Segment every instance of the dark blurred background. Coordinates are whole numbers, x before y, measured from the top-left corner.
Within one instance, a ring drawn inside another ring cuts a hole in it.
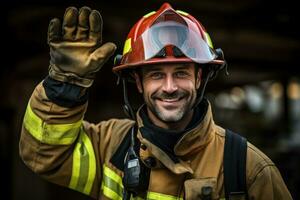
[[[217,79],[208,84],[206,95],[212,104],[215,121],[223,127],[228,128],[245,136],[273,160],[278,167],[294,199],[299,199],[300,171],[300,70],[299,61],[300,39],[298,6],[291,0],[280,1],[262,0],[171,0],[171,4],[174,8],[188,12],[201,21],[209,33],[216,48],[221,47],[229,64],[228,69],[230,75],[226,76],[224,72],[220,73]],[[114,1],[60,1],[56,0],[32,1],[16,1],[12,0],[1,6],[1,27],[2,39],[0,83],[1,87],[0,110],[0,166],[1,188],[0,199],[63,200],[67,199],[80,200],[89,198],[76,192],[46,182],[26,168],[19,157],[18,152],[18,143],[21,124],[27,102],[35,86],[47,75],[49,56],[48,46],[46,42],[48,22],[52,18],[57,17],[62,18],[65,8],[69,6],[80,7],[86,5],[101,12],[104,20],[103,40],[115,42],[118,46],[117,53],[121,53],[123,44],[130,29],[137,20],[144,15],[159,8],[164,1],[157,0],[147,1],[135,0],[118,2]],[[86,116],[87,120],[95,122],[113,117],[125,117],[122,110],[121,87],[116,85],[116,78],[111,71],[112,63],[112,58],[98,74],[95,83],[90,92],[89,107]],[[137,107],[140,102],[133,85],[130,87],[131,99]]]

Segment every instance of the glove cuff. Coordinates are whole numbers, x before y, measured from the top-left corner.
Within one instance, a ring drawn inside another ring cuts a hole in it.
[[[77,74],[70,72],[65,72],[59,69],[56,65],[52,64],[50,64],[49,69],[49,76],[53,79],[58,81],[65,82],[87,88],[91,87],[91,84],[92,86],[94,80],[91,78],[82,77],[77,75]]]
[[[89,91],[88,88],[85,88],[65,82],[58,81],[51,78],[51,77],[48,76],[44,79],[43,84],[44,88],[47,96],[51,101],[60,106],[66,107],[67,108],[71,108],[85,104],[88,100],[88,95]]]

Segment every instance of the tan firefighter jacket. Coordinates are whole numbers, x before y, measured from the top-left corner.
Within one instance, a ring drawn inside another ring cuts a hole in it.
[[[126,119],[113,119],[96,124],[92,124],[83,120],[88,103],[72,108],[61,107],[53,103],[47,98],[43,85],[39,84],[33,93],[28,104],[23,123],[20,141],[20,154],[26,165],[36,173],[49,181],[78,191],[97,199],[112,199],[121,200],[123,188],[122,181],[122,172],[109,161],[119,147],[130,128],[134,125],[133,121]],[[146,195],[135,199],[171,200],[182,199],[200,199],[202,186],[211,186],[213,190],[213,199],[224,199],[223,174],[223,155],[225,130],[214,123],[210,106],[203,119],[195,128],[184,134],[174,147],[174,152],[180,162],[175,163],[159,148],[146,139],[138,131],[138,138],[141,142],[140,155],[143,160],[152,157],[157,161],[151,170],[148,190]],[[282,199],[287,200],[292,198],[278,170],[272,161],[252,144],[248,143],[246,171],[249,199],[271,200],[276,199]],[[144,126],[138,114],[138,127]]]

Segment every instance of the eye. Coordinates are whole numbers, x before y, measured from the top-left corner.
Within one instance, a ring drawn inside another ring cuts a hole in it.
[[[163,78],[163,73],[159,72],[154,72],[150,74],[151,79],[157,80]]]
[[[175,74],[176,77],[179,78],[184,78],[190,75],[189,74],[189,73],[185,71],[177,71]]]

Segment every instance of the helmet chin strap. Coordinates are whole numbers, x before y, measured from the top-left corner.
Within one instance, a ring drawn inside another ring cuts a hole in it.
[[[123,89],[123,93],[124,103],[123,108],[126,115],[131,119],[135,121],[136,119],[135,114],[131,105],[128,98],[128,94],[127,83],[128,81],[126,77],[121,77],[122,81]]]
[[[205,77],[204,82],[197,91],[197,96],[194,106],[193,105],[192,109],[195,109],[199,104],[202,100],[204,95],[205,89],[207,84],[211,77],[212,79],[214,72],[213,70],[210,70],[207,76]]]

